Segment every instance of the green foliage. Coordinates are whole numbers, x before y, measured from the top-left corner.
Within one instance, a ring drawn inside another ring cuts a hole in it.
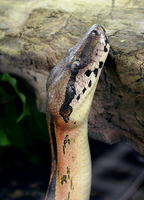
[[[36,105],[35,101],[35,97],[34,93],[30,88],[25,82],[18,78],[12,77],[8,73],[0,75],[0,146],[5,146],[10,145],[19,148],[25,152],[28,153],[34,152],[33,146],[35,142],[40,143],[41,141],[48,142],[48,136],[45,115],[39,112]]]
[[[30,113],[27,107],[26,102],[26,96],[22,93],[20,92],[17,86],[17,80],[9,75],[9,74],[6,73],[0,76],[0,81],[4,81],[9,83],[13,88],[15,92],[22,102],[23,106],[23,110],[20,116],[18,117],[17,122],[18,122],[24,118],[27,114],[31,114]],[[6,90],[5,92],[1,87],[1,91],[4,93],[0,93],[3,95],[6,94]]]

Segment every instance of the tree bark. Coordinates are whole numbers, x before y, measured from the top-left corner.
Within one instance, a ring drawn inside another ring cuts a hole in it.
[[[1,0],[0,11],[1,15],[0,22],[0,72],[8,72],[17,75],[25,79],[34,89],[39,110],[45,112],[46,98],[46,83],[49,72],[64,56],[68,49],[75,45],[89,28],[94,24],[98,24],[104,27],[112,48],[101,76],[93,102],[89,118],[89,130],[90,136],[110,144],[120,141],[124,141],[132,145],[135,150],[144,155],[144,25],[143,21],[144,17],[144,2],[140,0],[136,1],[126,0],[120,1],[116,0],[108,1],[72,1],[45,1],[47,0],[37,1],[31,0],[27,2],[10,0],[9,1]]]

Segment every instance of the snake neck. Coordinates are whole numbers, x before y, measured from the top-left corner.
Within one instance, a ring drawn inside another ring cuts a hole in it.
[[[52,152],[52,170],[47,198],[45,199],[57,200],[61,199],[62,200],[79,200],[77,199],[87,200],[89,199],[91,183],[91,164],[89,146],[88,142],[87,129],[87,123],[83,123],[83,125],[72,130],[63,129],[55,124],[52,120],[50,123],[52,138],[51,142]]]

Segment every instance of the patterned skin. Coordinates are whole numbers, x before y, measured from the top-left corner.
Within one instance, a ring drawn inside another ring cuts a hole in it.
[[[45,200],[88,200],[90,195],[91,181],[91,163],[88,140],[87,127],[88,116],[94,94],[101,72],[103,66],[109,51],[109,44],[103,28],[97,25],[93,25],[79,42],[72,48],[68,52],[58,65],[54,67],[49,76],[47,84],[47,120],[51,143],[52,161],[52,168],[48,191]]]

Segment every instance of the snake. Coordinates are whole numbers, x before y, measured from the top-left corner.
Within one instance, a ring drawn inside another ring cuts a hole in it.
[[[106,59],[109,52],[110,46],[103,27],[98,25],[94,24],[86,33],[78,43],[67,52],[65,56],[52,70],[49,75],[46,88],[47,94],[46,116],[51,148],[51,171],[48,189],[45,200],[87,200],[90,198],[91,182],[91,161],[88,137],[88,118],[93,98],[101,72]]]

